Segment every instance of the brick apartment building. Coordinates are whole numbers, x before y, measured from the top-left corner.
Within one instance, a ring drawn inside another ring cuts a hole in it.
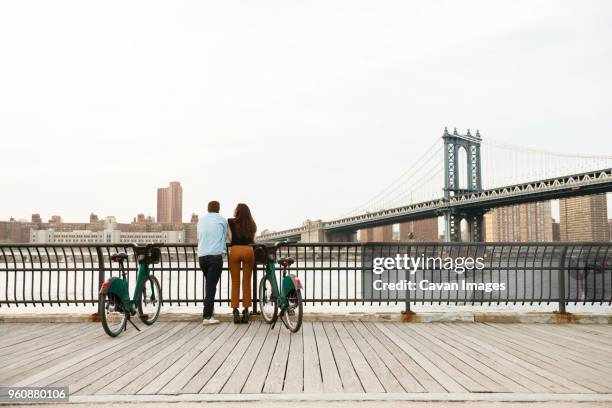
[[[594,195],[573,197],[560,200],[560,241],[601,241],[608,242],[610,239],[610,228],[607,213],[607,199],[606,194],[598,194]]]
[[[490,242],[548,242],[553,240],[553,224],[550,201],[544,201],[542,202],[528,203],[496,208],[485,214],[484,223],[485,241]]]

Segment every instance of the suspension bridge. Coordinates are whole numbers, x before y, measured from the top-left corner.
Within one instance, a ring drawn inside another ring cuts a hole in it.
[[[456,129],[451,133],[445,128],[442,138],[438,138],[408,169],[373,197],[343,216],[336,219],[325,221],[306,221],[299,227],[262,234],[257,238],[261,241],[296,240],[310,242],[349,242],[355,240],[357,231],[362,229],[442,216],[445,224],[445,242],[461,242],[461,221],[467,221],[467,240],[475,242],[482,241],[483,216],[489,210],[497,207],[612,191],[612,156],[564,153],[528,148],[499,141],[492,138],[482,138],[479,131],[472,135],[469,128],[465,134],[459,134]]]

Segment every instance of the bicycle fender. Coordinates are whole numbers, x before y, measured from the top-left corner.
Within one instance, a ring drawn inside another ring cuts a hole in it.
[[[298,290],[302,289],[302,285],[300,279],[296,276],[292,274],[287,274],[283,279],[283,290],[285,294],[289,293],[290,291],[296,289]]]
[[[117,277],[112,277],[105,281],[102,285],[100,290],[100,294],[113,294],[124,301],[129,301],[129,292],[127,283],[124,280]]]

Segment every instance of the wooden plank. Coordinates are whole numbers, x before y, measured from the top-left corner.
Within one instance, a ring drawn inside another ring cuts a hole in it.
[[[95,328],[90,325],[83,325],[86,327],[75,327],[68,333],[59,336],[55,336],[45,341],[35,342],[24,346],[19,353],[15,353],[10,356],[5,356],[3,359],[4,368],[10,370],[24,366],[25,364],[32,363],[40,359],[45,354],[60,353],[61,349],[79,343],[83,339],[89,339],[101,336],[103,332],[99,327]]]
[[[367,342],[375,352],[378,357],[385,365],[403,389],[403,392],[425,392],[425,389],[381,342],[367,330],[363,322],[353,322],[348,324],[352,324],[355,330],[356,330],[360,333],[363,340]],[[382,384],[387,388],[385,380],[381,380]],[[444,391],[441,386],[438,391]]]
[[[581,336],[571,331],[567,331],[562,328],[545,327],[547,328],[538,327],[530,327],[525,329],[528,330],[533,334],[538,333],[551,341],[562,346],[577,346],[584,350],[595,350],[600,358],[604,358],[608,361],[612,361],[612,347],[608,344],[599,342],[594,336],[588,337]],[[535,326],[541,326],[539,325],[532,325]]]
[[[470,325],[454,324],[452,329],[444,323],[446,333],[455,336],[468,334],[468,339],[482,350],[487,350],[497,355],[502,359],[516,367],[520,367],[522,373],[529,378],[543,387],[546,391],[550,391],[558,393],[583,392],[593,392],[582,387],[572,383],[554,373],[542,369],[536,365],[526,361],[511,354],[502,349],[498,344],[493,345],[480,340],[482,332],[472,333]]]
[[[321,324],[317,323],[315,326],[314,335],[316,343],[315,353],[318,353],[318,358],[315,360],[319,363],[320,369],[320,373],[318,373],[318,378],[322,378],[322,392],[331,393],[339,393],[343,391],[342,381],[336,365],[333,353],[326,334]]]
[[[524,335],[521,330],[507,328],[502,325],[488,325],[507,340],[519,347],[523,347],[536,353],[536,355],[553,364],[572,364],[576,366],[571,370],[577,369],[587,376],[596,375],[594,376],[609,377],[612,373],[612,364],[596,362],[584,355],[585,353],[577,352],[573,350],[561,347],[551,347],[550,343],[538,338]]]
[[[395,330],[392,324],[376,323],[375,326],[423,368],[432,377],[439,383],[449,392],[453,392],[464,393],[468,391],[462,384],[455,380],[457,371],[451,368],[449,373],[445,363],[441,368],[433,362],[441,363],[438,359],[431,355],[427,356],[422,353],[422,349],[418,350],[409,343],[403,335]]]
[[[5,341],[9,341],[20,336],[30,334],[34,331],[43,330],[49,327],[50,323],[32,323],[0,322],[3,328],[0,332],[0,347],[3,346]]]
[[[210,360],[209,360],[201,368],[187,383],[182,390],[183,393],[200,393],[202,389],[223,363],[227,357],[232,351],[240,339],[245,336],[248,329],[254,326],[248,325],[237,325],[238,327],[232,337],[228,338],[224,344],[217,350]]]
[[[71,393],[77,393],[82,390],[81,394],[86,393],[94,393],[100,388],[124,374],[135,364],[143,361],[140,345],[135,345],[130,347],[124,347],[115,351],[115,352],[93,360],[90,364],[71,374],[55,381],[52,385],[59,386],[66,383],[71,384]],[[154,347],[159,343],[169,337],[174,336],[182,330],[188,323],[182,323],[178,325],[173,324],[166,326],[167,330],[160,330],[152,331],[153,334],[146,339],[146,345],[149,347]],[[116,363],[121,360],[121,364]]]
[[[460,377],[462,384],[472,388],[476,392],[508,392],[508,389],[491,379],[488,375],[495,375],[494,370],[484,374],[480,371],[487,368],[476,359],[473,359],[451,346],[433,337],[423,335],[424,328],[429,324],[425,323],[423,324],[411,325],[397,324],[396,326],[414,340],[415,344],[419,344],[438,356],[460,372],[464,376],[473,381],[476,386],[472,385],[464,379]]]
[[[612,372],[607,375],[603,375],[591,370],[585,369],[585,367],[577,364],[568,364],[568,360],[560,357],[558,361],[544,354],[544,349],[533,349],[528,340],[522,339],[516,342],[511,341],[513,334],[509,333],[502,337],[495,333],[491,336],[490,330],[486,330],[480,335],[483,340],[487,339],[499,345],[499,347],[521,359],[532,363],[544,369],[561,374],[570,381],[593,391],[602,392],[608,392],[611,388],[607,380]]]
[[[482,359],[482,355],[475,355],[467,350],[459,343],[433,330],[436,325],[426,324],[421,324],[417,326],[407,325],[403,327],[404,331],[409,331],[420,338],[423,343],[432,345],[434,350],[438,350],[442,358],[447,358],[449,362],[457,367],[461,368],[464,373],[474,379],[487,388],[487,392],[528,392],[529,390],[485,364]]]
[[[442,336],[446,336],[458,344],[462,345],[466,352],[471,352],[473,356],[497,371],[516,382],[527,389],[531,392],[539,393],[548,392],[548,390],[536,381],[539,377],[517,365],[500,357],[494,353],[477,346],[472,342],[470,337],[457,333],[449,333],[443,324],[436,324],[436,331],[440,332]]]
[[[139,341],[143,341],[148,337],[156,334],[157,331],[165,327],[163,323],[146,329],[139,333],[135,330],[129,330],[116,338],[106,338],[100,341],[98,346],[90,348],[87,352],[74,355],[73,357],[45,370],[36,372],[15,384],[15,386],[25,387],[28,386],[46,386],[64,378],[71,374],[79,372],[94,363],[116,352],[116,351],[129,346]]]
[[[72,341],[58,347],[52,344],[46,349],[40,349],[29,358],[24,359],[20,362],[18,361],[5,367],[0,374],[0,383],[5,384],[11,384],[21,380],[28,376],[30,372],[41,371],[54,366],[59,362],[83,351],[99,343],[102,337],[107,335],[97,331],[92,334],[91,331],[85,331],[82,335],[74,337]]]
[[[386,392],[395,393],[401,393],[405,391],[393,374],[387,367],[380,357],[376,350],[372,348],[366,340],[362,336],[351,322],[347,322],[342,326],[354,342],[366,361],[368,363],[377,379]],[[343,323],[337,323],[340,325]],[[362,382],[364,381],[362,377]]]
[[[75,325],[64,324],[57,328],[50,328],[38,331],[38,333],[29,333],[29,336],[25,337],[18,341],[14,340],[12,345],[7,345],[0,350],[0,358],[6,361],[12,358],[23,358],[24,356],[28,356],[31,351],[45,346],[59,339],[66,338],[75,331]]]
[[[606,324],[578,324],[574,325],[577,330],[582,330],[582,331],[596,335],[607,336],[609,339],[612,334],[612,325]]]
[[[17,344],[19,344],[31,339],[36,339],[47,333],[49,333],[57,329],[61,330],[67,323],[47,324],[38,324],[22,323],[18,324],[14,323],[3,323],[2,326],[7,328],[2,331],[3,335],[0,339],[0,352],[5,348]],[[21,326],[22,328],[15,330],[15,326]]]
[[[302,331],[290,334],[290,346],[289,355],[283,390],[284,393],[299,393],[303,392],[304,374],[304,355]]]
[[[194,361],[207,346],[212,345],[215,340],[231,326],[216,325],[212,326],[203,326],[203,331],[196,344],[185,352],[184,352],[180,358],[167,368],[155,378],[138,391],[138,394],[157,394],[189,364]]]
[[[475,371],[455,357],[441,352],[438,348],[432,347],[425,341],[409,332],[406,332],[401,329],[401,325],[391,324],[388,327],[397,334],[404,337],[408,342],[430,361],[448,374],[471,392],[492,392],[488,388],[469,375],[468,374],[474,374]]]
[[[129,368],[126,371],[118,372],[115,380],[98,389],[94,394],[136,394],[138,391],[156,378],[169,366],[173,363],[191,346],[197,342],[197,336],[200,335],[205,327],[198,323],[190,323],[174,334],[154,344],[148,344],[147,347],[152,353],[147,353],[145,358],[140,357],[135,360],[131,360],[125,365]],[[95,388],[97,383],[90,385]]]
[[[265,373],[267,373],[271,363],[277,344],[282,324],[280,321],[268,335],[264,344],[247,379],[243,388],[242,393],[249,394],[258,394],[262,391],[266,377]]]
[[[251,343],[242,357],[236,368],[222,389],[220,393],[239,394],[242,390],[249,375],[254,368],[254,364],[269,333],[271,333],[269,325],[261,323],[258,328]]]
[[[424,388],[425,392],[440,393],[446,392],[446,389],[439,383],[423,368],[373,324],[365,323],[361,325],[363,329],[370,333],[369,338],[366,333],[365,337],[374,344],[378,343],[381,347],[377,348],[381,353],[385,350],[400,363],[415,380],[420,385]]]
[[[376,374],[373,370],[355,342],[348,332],[344,325],[340,322],[334,322],[333,324],[339,337],[345,348],[355,370],[366,393],[380,393],[385,392],[385,389],[380,382]]]
[[[600,347],[603,347],[607,350],[612,353],[612,336],[608,335],[603,335],[599,333],[587,332],[579,329],[580,325],[576,324],[570,325],[546,325],[551,327],[542,328],[546,331],[553,331],[563,336],[570,336],[572,339],[577,337],[591,344],[596,344]]]
[[[283,327],[280,333],[279,337],[270,366],[268,370],[263,389],[263,393],[278,393],[282,392],[287,365],[290,341],[290,332]]]
[[[323,384],[321,376],[321,370],[319,362],[319,355],[317,351],[317,345],[312,322],[304,322],[302,326],[304,355],[304,393],[319,393],[323,392]]]
[[[344,392],[357,393],[364,392],[364,389],[353,366],[346,350],[332,323],[324,323],[315,323],[314,327],[317,338],[321,332],[321,326],[326,334],[335,359],[339,374],[342,381]]]
[[[238,325],[224,323],[219,325],[226,329],[211,343],[200,346],[198,349],[199,354],[193,359],[171,380],[157,393],[162,394],[177,394],[181,393],[183,388],[204,366],[207,362],[211,360],[217,351],[219,349],[224,345],[226,341],[232,337],[236,331]]]
[[[57,327],[52,327],[46,328],[21,336],[17,339],[13,339],[0,349],[0,358],[3,358],[7,356],[20,355],[27,353],[22,351],[23,350],[31,345],[44,344],[50,339],[56,338],[66,334],[75,329],[75,325],[67,324],[57,324]]]
[[[245,357],[245,353],[253,340],[261,324],[260,322],[251,322],[245,335],[240,339],[235,347],[214,375],[210,379],[201,391],[201,393],[219,393],[231,376],[237,366]]]
[[[477,348],[472,348],[462,342],[460,338],[451,337],[440,329],[439,325],[428,325],[424,330],[432,337],[436,338],[440,341],[460,350],[463,355],[475,366],[478,366],[480,370],[500,384],[504,385],[509,391],[519,393],[527,393],[540,390],[538,386],[534,387],[532,381],[528,378],[523,376],[520,371],[516,371],[511,368],[501,364],[499,358],[491,353]],[[483,365],[481,368],[478,364],[472,363],[475,361]]]

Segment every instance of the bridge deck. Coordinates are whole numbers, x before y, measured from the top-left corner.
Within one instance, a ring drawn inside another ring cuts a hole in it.
[[[132,328],[114,340],[106,336],[98,323],[33,324],[29,323],[2,324],[0,332],[0,386],[69,386],[71,395],[128,394],[173,394],[218,393],[226,394],[299,393],[569,393],[577,394],[612,393],[612,326],[451,323],[416,324],[343,322],[306,322],[301,333],[292,335],[280,325],[273,329],[259,321],[244,325],[223,324],[205,327],[194,322],[160,322],[139,332]]]

